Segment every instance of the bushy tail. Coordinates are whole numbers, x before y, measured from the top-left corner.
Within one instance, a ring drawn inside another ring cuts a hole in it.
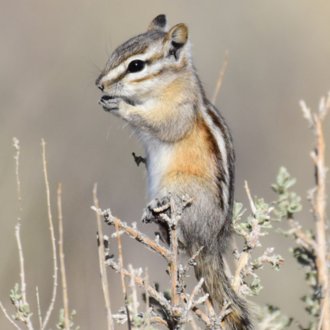
[[[212,302],[215,307],[221,308],[225,300],[230,303],[231,312],[224,318],[222,326],[226,330],[250,330],[254,329],[248,310],[246,302],[237,295],[232,288],[228,279],[224,271],[222,255],[215,255],[202,250],[196,259],[195,273],[197,278],[199,279],[203,277],[205,281],[205,290],[210,296]]]

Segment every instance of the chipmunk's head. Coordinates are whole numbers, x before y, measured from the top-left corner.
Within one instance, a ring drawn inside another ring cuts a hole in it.
[[[188,27],[184,24],[177,24],[168,31],[166,27],[166,19],[165,15],[158,15],[150,24],[146,32],[130,39],[118,47],[112,54],[103,71],[96,81],[96,85],[104,93],[104,97],[119,97],[131,104],[140,104],[151,98],[164,87],[171,83],[180,73],[186,71],[191,64],[188,37]]]

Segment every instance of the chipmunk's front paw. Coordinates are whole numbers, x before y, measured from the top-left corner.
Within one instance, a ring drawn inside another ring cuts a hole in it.
[[[142,222],[148,223],[151,222],[157,222],[155,223],[163,222],[162,216],[160,215],[165,214],[169,216],[170,216],[170,198],[167,196],[164,197],[159,199],[157,198],[153,199],[147,206],[144,210],[142,217]]]
[[[102,96],[99,102],[99,103],[103,108],[104,110],[109,112],[112,111],[118,111],[119,109],[120,104],[121,100],[120,98],[112,96],[106,94]]]

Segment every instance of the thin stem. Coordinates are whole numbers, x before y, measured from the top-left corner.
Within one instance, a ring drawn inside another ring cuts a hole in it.
[[[256,207],[252,197],[252,195],[247,181],[244,182],[244,187],[248,198],[249,200],[251,210],[252,212],[254,216],[256,212]]]
[[[187,309],[189,310],[193,307],[194,301],[194,299],[196,295],[201,289],[204,282],[204,278],[201,278],[197,284],[194,288],[187,302]]]
[[[293,219],[294,218],[289,218],[288,220],[289,224],[293,231],[295,238],[299,240],[301,244],[302,245],[306,248],[311,249],[315,251],[317,250],[317,245],[316,241],[312,238],[308,237],[305,232],[301,229],[301,227],[298,222]]]
[[[169,222],[170,236],[171,259],[169,264],[170,268],[171,286],[171,298],[172,306],[177,306],[179,303],[179,296],[177,291],[178,285],[178,242],[176,226],[176,210],[174,200],[175,199],[171,198],[171,221]]]
[[[121,281],[122,290],[124,297],[124,302],[126,310],[128,322],[128,328],[131,329],[131,322],[129,310],[128,305],[128,300],[126,284],[125,280],[125,276],[123,272],[124,263],[123,260],[123,254],[121,236],[121,232],[120,234],[118,223],[115,223],[116,234],[117,240],[119,259],[119,265],[120,269]]]
[[[138,306],[139,308],[138,296],[136,286],[136,284],[134,280],[135,271],[132,265],[130,263],[128,266],[129,272],[133,275],[131,279],[130,280],[130,284],[129,284],[131,291],[131,300],[132,300],[131,304],[131,308],[133,313],[133,317],[136,317],[138,314]],[[148,300],[148,296],[146,294],[146,300]],[[146,304],[148,305],[147,301]]]
[[[324,137],[322,124],[325,117],[330,109],[330,92],[326,98],[322,98],[319,107],[318,112],[314,113],[307,107],[304,101],[301,101],[300,104],[303,114],[312,129],[315,136],[315,149],[311,154],[312,159],[315,167],[315,178],[316,186],[311,199],[312,208],[316,223],[316,245],[314,248],[316,256],[316,263],[318,283],[322,289],[322,296],[320,306],[320,315],[318,327],[319,329],[326,330],[330,329],[330,306],[329,283],[328,258],[329,248],[327,245],[327,232],[326,205],[326,175],[327,169],[325,163],[325,151],[326,147]]]
[[[16,151],[16,153],[14,157],[15,161],[15,170],[16,182],[17,192],[18,206],[19,210],[18,221],[21,221],[22,205],[21,185],[20,177],[19,172],[19,168],[20,152],[20,148],[19,141],[15,136],[13,139],[13,145]]]
[[[37,308],[38,317],[39,325],[40,330],[42,327],[42,320],[41,309],[40,298],[38,286],[36,286],[36,292]]]
[[[206,314],[196,306],[193,306],[191,310],[192,310],[197,317],[205,323],[205,325],[209,327],[211,324],[211,322],[209,316]],[[187,296],[183,293],[182,295],[183,299],[187,302],[188,300]]]
[[[235,270],[235,274],[234,277],[232,281],[232,286],[235,292],[238,294],[241,286],[242,277],[241,274],[248,264],[250,258],[250,254],[248,252],[244,251],[240,254],[240,256]]]
[[[107,275],[107,270],[105,264],[104,242],[103,239],[103,231],[101,222],[101,218],[100,213],[96,212],[97,227],[99,238],[98,254],[99,260],[100,273],[102,288],[106,311],[107,317],[107,330],[113,330],[114,326],[111,309],[111,302],[109,292],[109,287]],[[99,208],[99,202],[97,196],[97,185],[95,182],[93,190],[93,199],[95,207]]]
[[[170,251],[166,248],[162,246],[137,230],[127,225],[117,218],[113,217],[109,211],[102,212],[99,208],[93,207],[92,208],[95,212],[99,213],[104,216],[105,221],[108,225],[112,225],[116,226],[117,225],[119,230],[123,230],[127,235],[141,243],[145,245],[152,250],[156,252],[165,258],[169,262],[172,256]]]
[[[146,313],[145,311],[146,317],[146,322],[147,330],[150,326],[150,298],[147,290],[146,289],[148,287],[149,283],[148,269],[146,269],[145,272],[145,288],[146,298],[145,297],[146,303],[145,301],[146,307]]]
[[[7,312],[1,301],[0,302],[0,308],[9,322],[13,325],[16,329],[21,330],[21,329],[12,319]]]
[[[23,305],[27,306],[29,305],[27,300],[26,287],[25,270],[24,261],[24,257],[21,239],[20,232],[21,225],[22,207],[21,184],[19,171],[20,149],[19,141],[17,138],[13,138],[13,145],[16,151],[16,153],[14,157],[15,161],[15,170],[17,191],[18,209],[17,224],[15,227],[15,234],[18,250],[19,257],[20,277],[20,288],[22,297],[22,301]],[[32,330],[33,328],[31,319],[32,313],[22,320],[26,324],[28,329]]]
[[[144,279],[139,276],[137,276],[133,274],[124,268],[121,268],[118,264],[113,261],[109,259],[108,262],[109,266],[118,272],[122,272],[123,275],[130,278],[134,278],[135,283],[141,288],[143,288],[148,291],[149,296],[150,296],[156,300],[169,314],[170,316],[172,313],[172,309],[171,305],[165,297],[155,289],[149,285],[147,286]]]
[[[219,73],[219,75],[214,92],[212,99],[211,99],[213,104],[215,103],[220,92],[222,85],[224,77],[229,61],[229,54],[228,49],[225,53],[225,55],[223,63]]]
[[[60,271],[61,273],[63,302],[64,316],[64,322],[65,330],[70,330],[70,321],[69,304],[67,284],[65,264],[65,259],[63,243],[63,226],[62,203],[62,187],[61,183],[58,184],[57,195],[58,220],[59,230],[59,242],[58,240],[59,248]]]
[[[325,144],[321,119],[319,116],[315,116],[315,124],[317,144],[316,150],[317,150],[314,161],[315,161],[316,179],[316,189],[314,203],[314,212],[316,219],[316,233],[317,249],[316,262],[318,270],[318,279],[319,283],[322,287],[323,293],[321,304],[321,313],[323,317],[320,321],[322,325],[322,329],[326,330],[330,329],[330,312],[329,289],[329,275],[327,265],[327,246],[326,235],[327,231],[326,218],[326,178],[325,155]]]
[[[238,260],[236,264],[236,267],[233,280],[232,281],[232,285],[235,292],[239,293],[239,291],[241,286],[242,276],[242,272],[247,266],[251,257],[250,252],[246,251],[243,251],[240,255]],[[252,195],[247,181],[245,181],[244,184],[245,189],[249,202],[251,210],[254,216],[256,212],[256,207],[252,197]]]
[[[57,256],[56,243],[53,222],[52,217],[50,197],[50,192],[48,176],[47,168],[46,153],[46,147],[45,140],[43,139],[41,140],[42,150],[42,161],[44,177],[45,187],[46,190],[47,208],[48,217],[50,236],[52,246],[53,266],[53,284],[51,301],[47,311],[43,322],[42,329],[46,329],[45,328],[48,322],[51,314],[54,308],[56,298],[58,282],[58,269]]]
[[[150,319],[150,323],[157,324],[159,324],[167,327],[168,325],[166,321],[159,317],[155,316],[156,317],[151,317]]]
[[[18,250],[19,255],[20,271],[21,292],[22,296],[22,301],[23,305],[28,305],[26,293],[26,281],[25,276],[24,257],[20,234],[20,230],[21,224],[19,221],[15,227],[15,233]],[[31,319],[32,313],[31,315],[27,317],[24,321],[26,324],[29,330],[33,330],[33,326],[30,317]]]

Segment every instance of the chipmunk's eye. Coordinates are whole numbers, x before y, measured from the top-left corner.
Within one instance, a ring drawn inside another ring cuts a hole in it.
[[[127,71],[131,73],[138,72],[143,70],[145,66],[145,62],[141,60],[133,60],[133,61],[129,63]]]

